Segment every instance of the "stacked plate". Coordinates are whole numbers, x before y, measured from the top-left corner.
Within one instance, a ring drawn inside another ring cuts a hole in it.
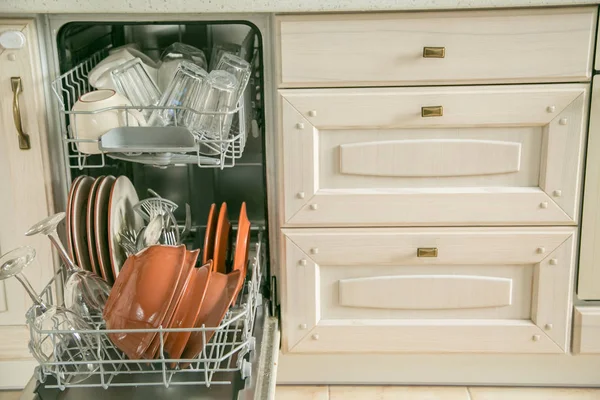
[[[103,176],[96,178],[83,175],[73,181],[69,193],[66,214],[67,245],[70,255],[81,268],[91,271],[102,277],[111,284],[115,281],[125,261],[125,254],[118,242],[119,233],[128,230],[138,231],[143,225],[143,219],[133,211],[133,207],[139,200],[133,184],[126,176]]]
[[[200,354],[219,326],[231,305],[235,304],[243,286],[247,272],[250,226],[244,202],[241,207],[233,260],[229,264],[227,257],[229,253],[231,225],[227,218],[227,206],[223,202],[218,217],[212,205],[205,237],[200,268],[195,267],[200,257],[200,250],[187,250],[184,245],[177,246],[157,245],[151,246],[127,258],[116,280],[104,311],[107,329],[116,330],[134,329],[138,331],[109,334],[111,341],[131,359],[153,359],[161,355],[160,349],[163,342],[164,357],[168,359],[194,359]],[[178,332],[158,332],[159,327],[186,329]],[[208,328],[208,331],[192,331],[191,328]]]

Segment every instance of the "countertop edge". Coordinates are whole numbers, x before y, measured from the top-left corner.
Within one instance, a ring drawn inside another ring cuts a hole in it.
[[[167,13],[171,14],[186,13],[314,13],[327,12],[408,11],[480,9],[557,6],[598,5],[600,0],[328,0],[195,0],[106,0],[102,1],[82,0],[0,0],[0,14],[44,14],[49,13],[72,14],[82,13],[111,14],[119,13],[140,14]]]

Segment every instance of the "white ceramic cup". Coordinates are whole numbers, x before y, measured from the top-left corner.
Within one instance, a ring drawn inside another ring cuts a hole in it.
[[[114,128],[126,126],[145,126],[145,121],[140,112],[136,110],[110,109],[112,107],[127,106],[131,106],[131,102],[123,96],[110,89],[103,89],[86,93],[80,97],[73,107],[71,131],[73,138],[80,139],[98,140],[105,133]],[[76,145],[79,152],[87,154],[97,154],[101,153],[97,142],[78,142]]]

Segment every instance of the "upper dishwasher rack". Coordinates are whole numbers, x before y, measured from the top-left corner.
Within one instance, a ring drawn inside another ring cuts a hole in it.
[[[106,157],[162,167],[177,164],[196,164],[200,167],[219,168],[233,167],[238,159],[242,156],[246,145],[248,121],[252,114],[247,94],[243,95],[235,109],[227,112],[200,112],[182,107],[160,107],[114,106],[92,111],[72,111],[73,106],[82,94],[95,90],[88,82],[88,74],[108,53],[109,47],[97,52],[54,80],[51,85],[57,99],[61,120],[62,139],[65,146],[69,167],[78,169],[89,168],[100,168],[106,166]],[[219,138],[196,137],[185,127],[177,126],[157,127],[133,126],[135,121],[126,110],[136,110],[143,111],[156,109],[169,110],[176,114],[184,110],[197,114],[212,115],[219,120],[219,126],[223,127],[226,118],[233,118],[230,130],[221,129]],[[122,109],[126,126],[109,130],[99,140],[77,138],[76,114],[99,114],[113,111]],[[100,149],[99,154],[91,155],[78,151],[78,145],[84,143],[97,143]],[[246,93],[251,88],[250,84],[246,87]],[[254,59],[251,65],[255,66]]]

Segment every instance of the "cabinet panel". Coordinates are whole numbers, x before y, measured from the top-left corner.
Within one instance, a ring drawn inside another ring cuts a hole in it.
[[[580,306],[582,307],[575,307],[574,317],[573,338],[573,353],[578,354],[600,354],[600,307]]]
[[[20,49],[5,49],[0,47],[0,219],[0,255],[20,246],[29,245],[36,249],[36,258],[24,272],[36,290],[41,290],[53,274],[53,259],[49,240],[45,236],[25,237],[24,233],[35,223],[47,216],[52,209],[49,178],[48,180],[46,114],[44,109],[43,84],[35,28],[32,20],[0,19],[0,33],[10,30],[22,32],[26,39],[24,47]],[[9,378],[0,380],[0,388],[24,386],[31,377],[35,363],[28,349],[29,332],[25,325],[25,314],[32,301],[15,278],[0,282],[0,337],[4,338],[0,349],[0,367],[10,371]],[[22,91],[18,97],[20,116],[24,132],[29,135],[31,148],[27,150],[20,149],[13,113],[14,95],[10,82],[13,77],[21,79]]]
[[[581,230],[581,237],[577,294],[580,299],[587,300],[600,300],[600,245],[599,241],[600,235],[600,80],[595,76],[593,83],[591,98],[591,104],[585,175],[585,189],[583,195]]]
[[[349,14],[310,16],[281,16],[277,18],[278,42],[281,64],[280,87],[323,86],[360,86],[422,84],[428,85],[449,82],[463,83],[576,81],[590,78],[596,22],[596,7],[535,10],[531,9],[429,13]]]
[[[351,89],[313,89],[281,90],[282,128],[284,155],[285,221],[288,226],[401,225],[577,224],[579,194],[587,99],[587,84],[551,85],[486,87]],[[438,105],[444,111],[439,117],[423,117],[422,108],[427,105]]]
[[[510,353],[561,353],[567,350],[571,304],[573,253],[575,228],[404,228],[284,229],[286,252],[286,293],[284,341],[287,351],[294,353],[362,353],[375,352],[418,353],[447,352]]]

